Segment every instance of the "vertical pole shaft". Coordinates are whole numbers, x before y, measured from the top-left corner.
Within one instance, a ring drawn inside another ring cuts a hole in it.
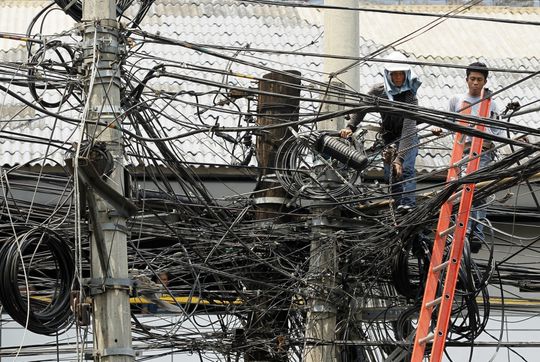
[[[269,223],[278,223],[287,222],[288,218],[280,216],[287,211],[287,193],[277,182],[274,172],[276,153],[282,142],[292,135],[287,127],[269,129],[257,138],[257,158],[261,179],[255,191],[256,217],[263,229]],[[258,301],[257,305],[272,307],[272,311],[265,310],[253,311],[250,316],[251,320],[250,327],[256,337],[277,342],[271,342],[274,347],[273,352],[265,348],[253,349],[245,354],[245,362],[260,362],[264,361],[283,362],[288,360],[286,347],[282,346],[278,341],[285,341],[289,335],[287,327],[288,319],[288,312],[292,298],[291,294],[282,291],[269,294],[265,293]],[[298,120],[300,88],[300,72],[288,70],[289,74],[277,73],[269,73],[265,75],[259,84],[259,90],[265,93],[259,96],[257,125],[261,126],[272,125]],[[266,278],[278,278],[269,270],[264,274]],[[261,273],[255,273],[254,279],[260,278]]]
[[[324,9],[324,53],[339,56],[359,57],[359,15],[358,11],[352,10]],[[360,80],[360,70],[358,66],[353,66],[347,69],[342,73],[338,73],[349,66],[353,65],[356,61],[348,59],[328,58],[324,59],[323,69],[326,74],[332,74],[337,73],[330,80],[330,87],[335,88],[342,88],[349,91],[358,91]],[[319,129],[324,130],[338,130],[342,128],[347,124],[343,117],[339,117],[328,120],[319,123]],[[358,9],[358,0],[325,0],[325,5],[344,7],[351,9]],[[329,100],[339,101],[342,95],[335,91],[325,97]],[[338,111],[342,106],[327,104],[323,109],[325,112],[334,111]]]
[[[263,92],[258,98],[258,113],[262,115],[257,119],[257,125],[262,126],[273,125],[298,120],[300,89],[300,72],[294,71],[288,71],[290,75],[279,73],[269,73],[263,76],[264,80],[259,83],[259,90]],[[276,177],[271,176],[274,172],[276,153],[282,142],[293,134],[286,127],[269,129],[262,135],[257,137],[256,150],[260,176],[262,180],[256,189],[262,190],[254,195],[258,198],[272,198],[276,201],[287,197],[287,192],[277,184]],[[267,203],[263,200],[257,208],[256,218],[260,220],[276,217],[285,207],[284,203]]]
[[[91,144],[101,141],[112,156],[114,167],[106,182],[118,193],[124,194],[124,175],[122,165],[123,153],[120,117],[120,74],[118,24],[116,20],[116,0],[84,0],[83,5],[83,19],[84,29],[83,40],[84,54],[85,86],[87,105],[86,125],[87,141]],[[97,240],[93,234],[91,242],[91,291],[93,302],[94,360],[107,362],[134,361],[134,356],[131,339],[131,323],[129,297],[129,282],[128,275],[126,219],[116,213],[114,209],[96,194],[97,214],[97,226],[103,230],[104,256],[98,252]],[[108,260],[99,261],[105,256]]]
[[[323,206],[314,210],[313,225],[313,238],[310,251],[310,261],[308,277],[308,292],[312,293],[312,297],[308,298],[308,310],[306,328],[306,345],[303,358],[307,362],[332,362],[336,360],[337,354],[334,344],[336,337],[336,312],[332,300],[332,291],[336,285],[335,280],[337,269],[336,243],[332,236],[333,230],[325,224],[329,217],[339,216],[339,212]],[[324,15],[324,53],[341,56],[359,57],[359,15],[357,11],[350,10],[326,9]],[[353,65],[355,60],[325,58],[323,68],[325,73],[333,75],[329,80],[330,93],[325,94],[325,99],[333,101],[340,101],[343,96],[343,92],[336,92],[335,87],[351,91],[359,91],[359,68]],[[338,130],[344,127],[346,123],[345,119],[340,117],[320,122],[317,127],[321,130]],[[326,0],[324,5],[344,7],[352,9],[358,8],[358,0]],[[322,108],[324,112],[338,111],[342,106],[327,104]],[[331,171],[327,175],[327,180],[333,176]]]
[[[305,337],[307,341],[304,352],[304,362],[334,362],[337,358],[337,351],[334,344],[336,337],[336,315],[335,302],[333,298],[333,290],[336,286],[337,256],[337,247],[332,229],[327,225],[329,217],[338,216],[340,211],[336,210],[329,211],[325,206],[311,210],[314,214],[312,224],[312,235],[313,239],[311,243],[309,268],[307,284],[308,288],[308,307]]]

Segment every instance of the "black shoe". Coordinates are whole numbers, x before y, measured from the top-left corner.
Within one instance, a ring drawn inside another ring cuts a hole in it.
[[[397,212],[405,214],[411,212],[414,208],[414,206],[410,205],[398,205],[396,209]]]

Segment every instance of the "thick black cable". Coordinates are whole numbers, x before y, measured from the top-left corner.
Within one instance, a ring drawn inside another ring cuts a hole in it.
[[[7,240],[0,251],[0,298],[5,309],[12,318],[20,324],[27,327],[31,332],[47,335],[53,335],[60,331],[64,332],[72,323],[70,304],[71,300],[71,289],[73,285],[74,263],[69,245],[58,235],[52,231],[44,228],[36,227],[26,232]],[[54,259],[52,260],[53,264],[48,266],[50,268],[53,289],[38,290],[40,294],[45,292],[46,298],[51,298],[50,302],[43,302],[39,299],[35,300],[31,296],[34,288],[44,286],[34,284],[27,286],[20,284],[21,279],[20,272],[22,265],[30,257],[31,263],[24,266],[29,279],[37,268],[44,269],[39,259],[40,253],[34,258],[33,253],[49,251]],[[31,294],[23,298],[20,291],[27,288],[31,288]],[[30,303],[30,309],[27,308],[27,303]]]

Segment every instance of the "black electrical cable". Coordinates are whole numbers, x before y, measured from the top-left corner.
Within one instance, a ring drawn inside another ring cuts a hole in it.
[[[402,295],[410,299],[415,300],[423,296],[424,288],[424,281],[426,278],[430,263],[430,241],[425,233],[420,233],[415,236],[403,241],[404,246],[396,251],[394,257],[394,261],[392,265],[391,275],[393,284],[397,291]],[[413,272],[409,265],[411,261],[415,262],[415,269]]]
[[[54,66],[59,65],[63,67],[66,75],[76,75],[76,69],[73,65],[69,66],[68,63],[69,61],[73,63],[75,55],[71,47],[58,41],[53,41],[43,45],[36,53],[31,56],[29,62],[33,64],[40,65],[44,71],[54,71]],[[70,98],[73,92],[75,84],[70,82],[59,86],[51,84],[41,85],[32,80],[28,82],[28,87],[33,98],[37,102],[44,108],[56,108],[62,104]],[[60,92],[62,98],[55,102],[47,101],[42,95],[38,95],[37,90],[38,88],[45,89],[51,89],[56,90],[63,89],[63,92]],[[30,79],[35,79],[38,72],[41,73],[36,66],[29,68],[28,75]],[[54,53],[58,58],[58,62],[47,58],[47,51]],[[62,50],[66,51],[70,59],[64,59],[64,56],[61,51]]]
[[[392,9],[376,8],[370,8],[362,7],[358,8],[333,5],[314,4],[302,2],[288,2],[276,0],[236,0],[237,2],[286,7],[299,7],[337,10],[361,12],[368,12],[388,14],[408,15],[413,16],[436,17],[441,18],[442,14],[413,11],[408,11]],[[468,15],[457,15],[446,15],[450,18],[479,21],[527,25],[531,25],[535,26],[540,25],[540,22],[522,20],[506,19],[495,17],[483,17]],[[469,1],[468,10],[475,4],[475,2]]]
[[[72,314],[70,306],[72,289],[74,280],[74,263],[70,247],[62,237],[51,230],[40,227],[34,227],[28,231],[12,237],[5,242],[0,251],[0,299],[7,313],[16,321],[34,333],[46,335],[53,335],[60,331],[64,332],[72,323]],[[43,275],[46,282],[50,279],[51,283],[25,285],[21,283],[21,272],[24,268],[27,278],[32,278],[36,275]],[[20,291],[26,291],[27,287],[32,293],[36,287],[36,292],[44,296],[45,300],[39,298],[35,300],[30,294],[23,298]],[[26,307],[29,302],[30,308]]]
[[[302,356],[307,301],[315,294],[326,297],[340,310],[354,309],[351,304],[358,300],[379,300],[384,303],[383,321],[362,321],[352,310],[343,322],[344,328],[355,329],[366,342],[385,338],[391,344],[410,335],[412,314],[394,322],[390,316],[391,307],[406,304],[389,283],[393,281],[398,291],[407,297],[407,303],[418,303],[422,288],[420,279],[429,260],[430,240],[422,241],[418,251],[413,241],[415,235],[435,224],[437,208],[464,182],[494,181],[480,195],[493,192],[521,182],[539,170],[536,144],[526,145],[516,142],[523,149],[486,169],[446,185],[448,189],[425,201],[419,201],[417,208],[407,215],[396,215],[391,207],[373,213],[355,212],[356,203],[390,197],[374,185],[360,182],[352,188],[356,191],[339,197],[324,191],[318,194],[325,200],[309,205],[339,209],[349,214],[335,218],[336,236],[327,240],[336,244],[337,276],[341,271],[341,261],[347,260],[351,270],[347,272],[347,298],[341,298],[339,287],[318,286],[308,290],[310,255],[310,243],[313,238],[310,220],[325,214],[310,213],[310,209],[295,206],[295,212],[275,212],[266,222],[272,226],[263,226],[255,217],[257,206],[251,205],[253,192],[219,199],[198,186],[203,183],[190,168],[197,163],[187,162],[183,156],[191,151],[188,136],[198,134],[202,136],[196,141],[205,143],[203,132],[220,139],[208,146],[214,157],[221,157],[222,165],[239,168],[231,163],[238,159],[235,150],[244,134],[262,135],[273,127],[258,127],[241,117],[260,115],[245,109],[247,103],[262,93],[242,83],[261,79],[251,74],[236,74],[225,69],[216,69],[161,59],[150,54],[131,63],[125,58],[128,69],[122,75],[122,105],[124,112],[117,120],[123,126],[124,145],[130,149],[130,161],[142,169],[144,181],[134,180],[133,189],[143,186],[158,192],[139,192],[137,198],[143,213],[127,221],[131,231],[130,266],[155,272],[164,269],[172,271],[176,276],[169,292],[208,300],[214,309],[224,300],[238,302],[219,309],[225,317],[203,323],[197,320],[185,332],[169,321],[134,340],[162,349],[222,351],[229,357],[246,349],[276,345],[275,341],[255,333],[246,316],[251,313],[266,316],[288,307],[290,328],[286,341],[291,355]],[[0,203],[0,218],[6,226],[15,220],[30,220],[52,226],[73,237],[74,204],[70,197],[54,206],[19,199],[15,191],[33,192],[37,189],[47,191],[55,188],[43,185],[49,178],[37,174],[22,181],[17,179],[21,174],[0,175],[7,195]],[[490,282],[489,263],[480,266],[466,252],[461,272],[455,313],[464,317],[465,321],[455,319],[452,339],[473,340],[485,326],[480,314],[489,315],[489,305],[484,289]],[[342,95],[346,101],[335,101],[349,109],[343,112],[314,117],[316,107],[300,106],[305,111],[298,122],[280,123],[275,127],[300,126],[312,132],[316,122],[353,112],[386,110],[414,115],[427,123],[448,125],[450,130],[462,131],[449,122],[457,115],[373,99],[354,92],[328,87],[328,94]],[[47,89],[64,90],[77,83],[68,65],[71,59],[45,65],[50,72],[45,79],[39,79],[41,57],[36,57],[25,67],[19,68],[8,64],[2,67],[2,81],[9,82],[13,93],[18,94],[14,88],[35,85],[35,94]],[[508,259],[506,273],[497,280],[511,286],[525,279],[540,280],[538,268],[518,268]],[[310,94],[299,99],[303,104],[321,102],[313,98],[322,95],[322,90],[309,90],[318,82],[302,77],[304,83],[299,89]],[[185,320],[190,320],[212,309],[202,304],[185,307]],[[267,170],[283,172],[313,172],[290,162]],[[241,348],[229,342],[235,327],[243,329],[247,338]],[[38,143],[45,142],[45,137],[28,137],[10,130],[6,137]],[[235,128],[219,124],[222,115],[239,117]],[[504,129],[538,134],[535,128],[504,124]],[[223,53],[221,58],[261,70],[254,60],[242,62]],[[249,100],[231,101],[230,92],[246,92]],[[140,13],[133,18],[133,29],[148,9],[142,4]],[[298,150],[283,151],[281,161],[288,161]],[[283,225],[276,222],[278,217],[291,217],[294,221]],[[0,243],[10,242],[9,233],[0,231]],[[185,82],[171,90],[159,83]],[[70,126],[79,124],[80,120],[57,118]],[[227,76],[227,81],[209,81],[211,75]],[[178,45],[169,40],[154,38],[154,43]],[[345,151],[345,145],[336,143],[331,152]],[[218,103],[216,96],[232,103],[228,108]],[[31,106],[39,112],[46,107],[38,103]],[[533,158],[521,166],[514,163],[525,158]],[[210,77],[192,76],[194,72],[204,72]],[[504,185],[494,183],[509,177],[510,182]],[[197,109],[196,114],[190,114],[182,108]],[[471,117],[467,121],[474,123],[485,120]],[[118,6],[125,9],[133,2],[124,2]],[[64,140],[51,140],[62,148]],[[283,302],[299,298],[297,305]],[[146,326],[137,324],[135,329],[145,331]],[[497,141],[511,143],[507,138],[501,136]],[[147,38],[140,41],[140,46],[150,43]],[[123,34],[129,36],[131,29],[122,29]],[[499,128],[501,122],[487,120]],[[84,234],[81,243],[87,243],[88,235]],[[373,163],[375,152],[367,158]],[[203,86],[216,87],[208,92]],[[15,77],[22,70],[28,74]],[[393,350],[386,346],[381,353]],[[131,34],[144,34],[140,29]],[[135,56],[133,48],[127,56]],[[275,114],[276,119],[287,116]],[[28,231],[18,230],[20,236]],[[81,111],[75,107],[69,111]]]
[[[81,0],[54,0],[57,5],[67,14],[72,17],[75,21],[80,22],[82,18],[83,5]],[[124,12],[131,4],[134,0],[117,0],[116,3],[117,3],[116,10],[117,16],[119,16],[124,13]]]
[[[48,11],[53,5],[54,7],[54,3],[51,3],[45,7],[36,14],[28,26],[26,32],[27,38],[31,38],[32,29],[39,18]],[[33,42],[29,41],[26,45],[27,45],[28,56],[30,56],[33,54],[32,49]]]

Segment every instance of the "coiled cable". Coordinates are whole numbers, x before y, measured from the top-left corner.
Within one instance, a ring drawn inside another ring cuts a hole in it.
[[[0,249],[0,300],[6,311],[13,319],[36,334],[51,335],[70,326],[72,319],[72,314],[70,306],[72,285],[74,278],[74,262],[69,245],[57,234],[51,230],[41,227],[36,227],[19,235],[11,237]],[[28,280],[36,281],[29,286]]]
[[[333,145],[339,144],[341,160],[334,159],[330,156],[320,153],[317,149],[325,148],[326,152],[330,149],[327,142],[322,145],[317,141],[323,137],[317,132],[312,132],[316,134],[312,137],[313,143],[304,134],[300,137],[292,136],[282,143],[276,154],[276,162],[275,167],[277,180],[287,192],[296,197],[300,196],[312,199],[334,199],[338,197],[356,193],[357,191],[354,186],[361,172],[340,161],[349,161],[362,168],[364,155],[353,149],[354,157],[350,157],[350,153],[344,154],[349,146],[341,145],[341,140],[335,138]],[[332,155],[337,154],[336,147],[332,147]]]

